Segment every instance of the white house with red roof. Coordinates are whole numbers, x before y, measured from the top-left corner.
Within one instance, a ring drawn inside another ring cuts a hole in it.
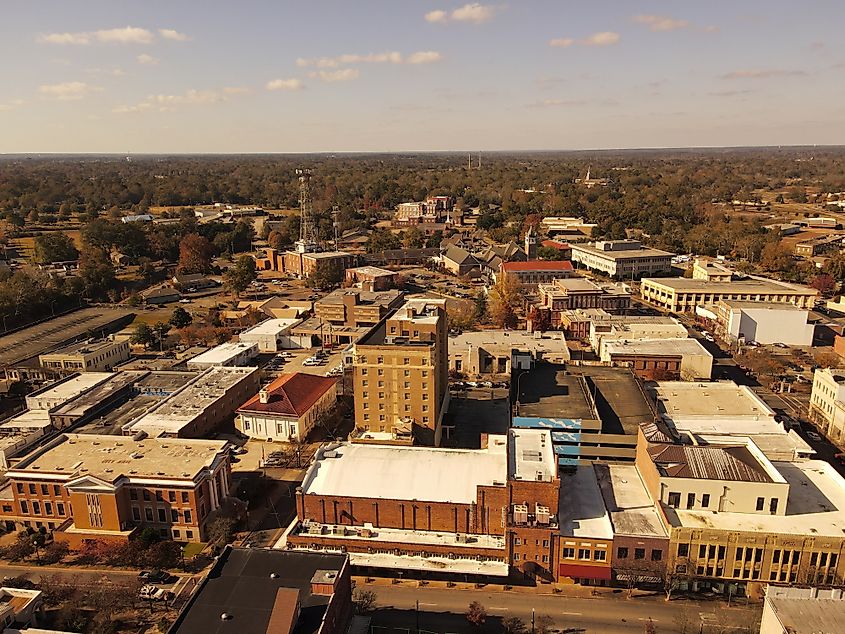
[[[321,417],[335,406],[337,394],[336,379],[298,372],[283,375],[266,386],[238,409],[235,422],[236,428],[244,434],[253,438],[272,441],[293,442],[303,442]]]

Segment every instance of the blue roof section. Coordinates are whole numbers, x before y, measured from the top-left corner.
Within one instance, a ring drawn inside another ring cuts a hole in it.
[[[581,439],[581,434],[577,432],[552,432],[551,434],[553,443],[561,443],[576,444],[580,443]]]
[[[566,467],[573,466],[577,467],[579,462],[577,457],[573,458],[565,457],[559,457],[558,462],[559,466],[564,466]]]
[[[520,417],[519,417],[513,417],[512,427],[523,429],[546,429],[568,431],[579,431],[583,428],[581,419],[576,420],[563,418]]]
[[[555,454],[559,456],[569,456],[580,457],[580,446],[574,445],[554,445],[553,449]]]

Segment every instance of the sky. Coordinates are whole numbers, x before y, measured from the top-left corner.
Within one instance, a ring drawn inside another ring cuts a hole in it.
[[[845,3],[841,0],[587,0],[512,0],[500,3],[425,0],[0,0],[0,153],[234,153],[552,150],[654,147],[845,144]]]

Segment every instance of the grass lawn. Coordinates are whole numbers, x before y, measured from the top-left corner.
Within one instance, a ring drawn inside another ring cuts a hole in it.
[[[185,559],[189,559],[201,553],[207,544],[200,542],[190,542],[185,544],[184,549],[184,555]]]

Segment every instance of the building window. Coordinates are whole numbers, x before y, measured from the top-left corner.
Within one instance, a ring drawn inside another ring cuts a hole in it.
[[[168,494],[168,498],[169,502],[175,502],[176,500],[176,492],[174,491],[169,491]]]
[[[132,507],[132,514],[133,520],[137,521],[141,521],[140,509],[137,507]]]
[[[701,545],[699,546],[699,550],[698,557],[701,558],[705,558],[707,555],[707,546],[705,545]]]
[[[26,500],[20,500],[19,502],[22,514],[28,514],[29,512],[28,508],[28,504]]]
[[[635,548],[634,553],[634,559],[637,560],[641,560],[645,558],[645,549],[643,548]]]
[[[172,531],[172,535],[174,540],[178,540],[180,537],[180,531],[177,529],[173,529]]]
[[[578,552],[578,556],[580,560],[590,560],[591,558],[591,553],[590,549],[586,548],[579,548]]]
[[[521,545],[521,540],[519,537],[515,537],[514,540],[514,545]]]
[[[146,506],[144,510],[145,512],[145,517],[146,521],[150,522],[154,522],[153,512],[151,508],[147,507]]]
[[[138,499],[137,490],[135,489],[130,489],[129,493],[130,495],[130,499],[132,500],[136,500]]]
[[[627,559],[629,554],[628,548],[626,547],[618,547],[617,550],[617,559]]]
[[[144,489],[143,492],[143,500],[146,501],[150,501],[150,494],[148,490]]]
[[[513,556],[513,561],[518,561],[520,560],[520,556],[518,553],[514,553]]]
[[[186,533],[186,538],[188,539],[192,539],[193,537],[193,531],[189,530],[187,530]]]
[[[32,505],[33,514],[40,515],[41,513],[40,504],[37,500],[33,500],[31,501]]]
[[[606,561],[606,554],[607,554],[605,550],[598,549],[594,551],[594,560],[599,561]]]
[[[702,494],[701,504],[702,508],[709,508],[710,494]]]
[[[45,513],[47,515],[53,515],[53,511],[52,504],[53,503],[45,501],[44,503]]]
[[[24,487],[22,483],[17,483],[16,487],[19,494],[23,494],[24,492]]]
[[[545,539],[543,541],[543,547],[549,547],[549,540]]]
[[[695,502],[695,494],[693,493],[688,493],[687,498],[687,509],[691,509],[694,508]]]
[[[681,494],[678,492],[670,492],[668,496],[668,505],[673,508],[679,508],[680,504],[680,500]]]
[[[772,498],[770,502],[770,512],[771,514],[775,514],[777,513],[778,505],[778,498]]]
[[[662,550],[658,549],[652,549],[651,554],[651,560],[656,562],[662,560]]]
[[[60,517],[65,515],[65,510],[64,505],[62,502],[58,502],[57,505],[57,513]]]
[[[34,484],[30,484],[28,485],[29,493],[35,495],[36,493],[36,485]]]
[[[178,510],[174,509],[170,509],[171,518],[171,522],[176,523],[178,523],[179,519],[179,517]]]
[[[562,550],[562,557],[566,559],[574,559],[575,557],[575,548],[573,547],[564,547]]]
[[[184,519],[184,523],[188,524],[192,523],[192,514],[191,510],[187,509],[186,509],[184,510],[183,511]]]
[[[756,510],[761,512],[764,508],[765,500],[766,499],[762,497],[758,497],[757,499],[756,506]]]
[[[156,501],[163,501],[163,492],[159,490],[156,490],[155,493],[155,497]]]
[[[182,492],[181,495],[181,499],[182,503],[187,503],[189,500],[189,496],[187,492]]]
[[[47,494],[48,496],[49,492],[48,485],[44,484],[40,485],[41,490],[41,494],[46,496]]]

